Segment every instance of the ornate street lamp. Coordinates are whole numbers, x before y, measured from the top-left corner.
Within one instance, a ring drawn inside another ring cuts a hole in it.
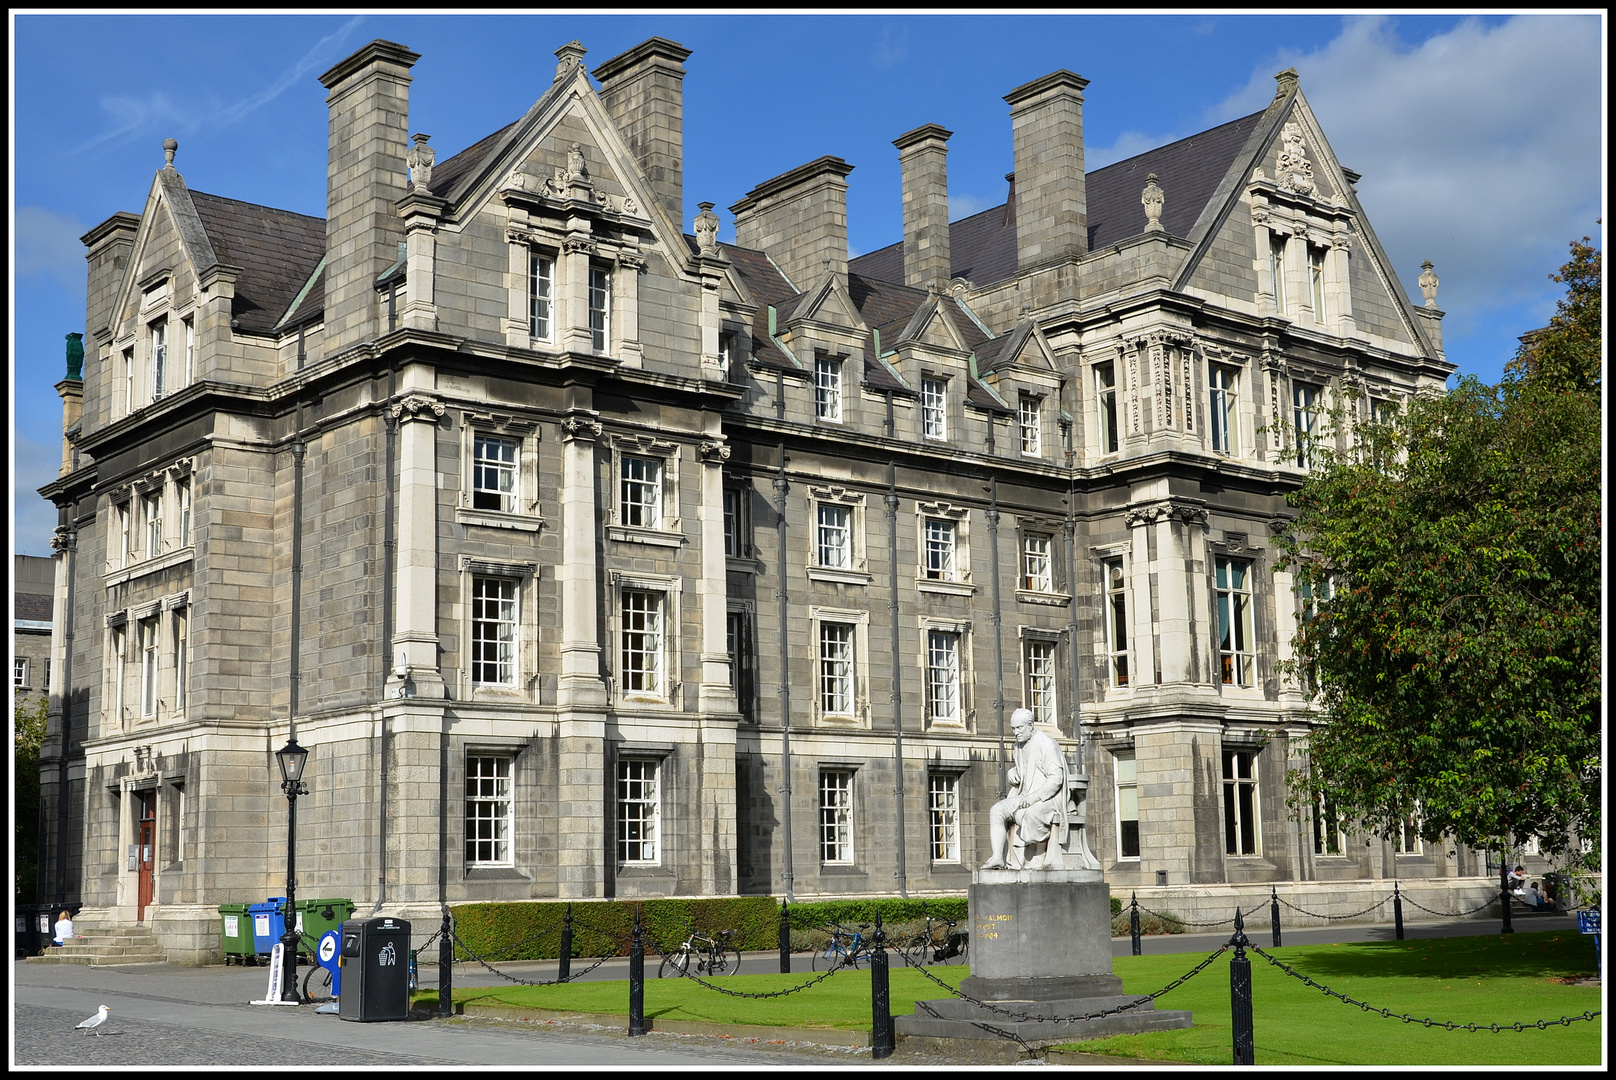
[[[286,746],[275,753],[283,776],[282,790],[288,797],[288,823],[286,908],[283,937],[282,984],[281,1000],[302,1004],[296,977],[297,952],[301,940],[296,927],[295,884],[295,807],[297,795],[309,793],[301,778],[310,752],[298,744],[293,733]]]

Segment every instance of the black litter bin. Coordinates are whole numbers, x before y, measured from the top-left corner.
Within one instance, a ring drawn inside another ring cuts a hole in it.
[[[15,957],[19,959],[40,954],[44,943],[52,940],[51,936],[41,937],[39,913],[45,910],[45,906],[36,904],[17,904],[15,914]]]
[[[341,926],[342,986],[338,1014],[341,1019],[364,1022],[407,1020],[409,1012],[409,974],[410,924],[406,921],[390,918],[345,921]]]

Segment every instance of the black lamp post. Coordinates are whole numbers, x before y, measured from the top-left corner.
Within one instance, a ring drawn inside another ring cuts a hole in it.
[[[288,799],[288,832],[285,930],[283,935],[282,982],[281,1000],[302,1003],[296,979],[297,954],[300,938],[296,928],[295,883],[295,807],[297,795],[309,792],[301,780],[309,751],[298,744],[293,733],[287,745],[276,753],[283,779],[282,788]]]

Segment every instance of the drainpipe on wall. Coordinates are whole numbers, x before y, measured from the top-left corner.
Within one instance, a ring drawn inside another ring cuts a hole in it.
[[[780,695],[782,727],[782,826],[784,835],[783,888],[787,902],[795,902],[792,851],[791,808],[790,697],[789,674],[789,626],[788,595],[786,587],[787,546],[786,499],[787,490],[785,444],[781,442],[778,449],[779,458],[777,476],[775,480],[778,540],[777,595],[779,603],[780,643]],[[780,399],[782,411],[784,399],[782,395]]]
[[[1087,738],[1082,727],[1080,697],[1081,693],[1080,652],[1077,611],[1076,534],[1074,449],[1073,444],[1075,425],[1068,422],[1065,426],[1067,464],[1069,475],[1069,489],[1064,527],[1066,542],[1068,570],[1067,589],[1069,596],[1068,638],[1071,656],[1072,694],[1072,719],[1073,735],[1078,741],[1078,762],[1084,774],[1088,775]]]
[[[995,708],[997,721],[999,753],[998,798],[1002,800],[1007,794],[1007,773],[1004,727],[1004,673],[1001,625],[1001,593],[998,536],[999,515],[996,491],[996,477],[991,477],[989,487],[990,505],[986,515],[989,533],[993,607],[990,620],[993,626],[995,659]]]
[[[889,523],[889,559],[890,577],[889,606],[891,633],[892,679],[891,701],[893,718],[896,783],[894,794],[896,805],[897,854],[897,877],[900,896],[907,899],[904,761],[903,749],[901,667],[898,661],[900,645],[898,586],[898,498],[896,492],[896,461],[889,461],[889,487],[885,498]],[[893,430],[893,391],[886,392],[886,426],[889,438]]]
[[[383,410],[385,428],[384,535],[382,658],[383,664],[381,674],[384,699],[386,682],[392,661],[394,617],[394,580],[396,559],[395,512],[397,419],[391,408],[396,392],[397,366],[388,372],[388,395]],[[371,914],[376,916],[385,902],[387,878],[387,720],[383,709],[379,722],[378,772],[380,792],[378,802],[378,890],[376,902]]]
[[[69,824],[69,762],[74,610],[76,567],[76,531],[70,524],[64,538],[66,559],[70,560],[65,603],[64,630],[65,649],[60,677],[62,686],[57,800],[56,887],[57,909],[65,907],[67,899],[67,835]],[[88,769],[85,782],[88,786]]]

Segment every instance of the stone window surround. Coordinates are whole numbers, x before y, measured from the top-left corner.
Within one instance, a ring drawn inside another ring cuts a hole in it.
[[[667,796],[668,760],[675,753],[672,747],[652,747],[640,744],[614,743],[612,747],[611,775],[612,779],[611,802],[613,814],[611,826],[612,848],[618,868],[651,869],[674,864],[668,859],[666,817],[664,811],[669,802]],[[647,762],[653,764],[655,792],[653,814],[655,820],[654,859],[626,860],[622,857],[623,839],[620,832],[624,820],[622,810],[624,804],[618,792],[623,766],[629,762]]]
[[[1129,693],[1133,684],[1132,637],[1137,623],[1132,585],[1133,544],[1131,538],[1109,544],[1092,546],[1089,550],[1090,565],[1097,603],[1102,611],[1095,624],[1094,663],[1106,675],[1099,680],[1101,692],[1107,697],[1120,691]],[[1127,687],[1115,684],[1112,666],[1112,631],[1110,616],[1107,563],[1122,560],[1125,588],[1125,600],[1129,639],[1124,648],[1130,661],[1129,668],[1130,681]]]
[[[916,500],[916,512],[917,546],[916,581],[918,591],[973,596],[977,588],[972,582],[970,559],[970,511],[968,507],[957,507],[945,502],[927,502]],[[926,577],[926,524],[928,519],[950,520],[954,525],[953,569],[951,577],[944,579]]]
[[[1263,588],[1266,566],[1261,551],[1243,542],[1229,543],[1227,530],[1224,541],[1207,540],[1206,568],[1210,602],[1211,668],[1214,686],[1223,694],[1260,697],[1268,669],[1264,651],[1261,646],[1265,631],[1263,614],[1271,600],[1270,590]],[[1216,569],[1219,559],[1237,560],[1247,563],[1246,591],[1249,598],[1251,679],[1249,684],[1223,683],[1221,676],[1222,657]]]
[[[969,734],[975,730],[975,713],[973,697],[974,675],[971,624],[969,620],[922,616],[918,620],[920,632],[918,636],[918,660],[921,677],[921,711],[924,731],[955,731]],[[931,717],[928,693],[930,665],[929,637],[932,630],[954,633],[958,636],[957,671],[958,721],[934,721]]]
[[[1262,786],[1260,780],[1260,766],[1261,750],[1258,745],[1231,738],[1227,732],[1220,746],[1220,825],[1226,841],[1225,858],[1263,858],[1262,801]],[[1245,801],[1240,794],[1241,787],[1248,787],[1251,816],[1250,825],[1252,851],[1227,851],[1231,827],[1235,830],[1235,847],[1242,847],[1244,817],[1238,822],[1231,822],[1228,817],[1228,809],[1231,804],[1230,791],[1234,792],[1232,804],[1238,811]],[[1232,778],[1227,771],[1231,761],[1230,755],[1245,755],[1249,760],[1249,777],[1240,777],[1237,764]]]
[[[1209,451],[1234,461],[1252,457],[1259,444],[1255,432],[1262,421],[1258,407],[1260,400],[1260,389],[1251,374],[1255,369],[1250,358],[1218,347],[1203,345],[1201,350],[1203,359],[1204,403],[1207,410],[1206,433],[1206,446]],[[1233,444],[1232,450],[1219,449],[1213,446],[1214,431],[1212,402],[1213,374],[1216,369],[1233,372],[1235,377],[1234,387],[1230,396],[1234,398],[1233,421],[1229,426],[1228,440]]]
[[[462,700],[493,701],[530,700],[538,671],[537,646],[537,587],[540,571],[536,563],[491,559],[462,555],[459,560],[460,652],[457,675]],[[473,579],[478,577],[507,578],[516,580],[517,634],[512,684],[506,685],[474,683],[472,675]]]
[[[853,868],[857,866],[860,845],[858,841],[859,827],[859,811],[863,801],[859,791],[862,763],[823,760],[816,762],[816,836],[820,867]],[[847,847],[845,859],[825,860],[825,815],[828,808],[825,799],[825,776],[832,773],[845,775],[847,796]]]
[[[1123,388],[1118,378],[1119,359],[1097,360],[1088,366],[1094,395],[1093,407],[1093,437],[1089,440],[1091,453],[1098,459],[1120,453],[1125,439],[1124,405]],[[1116,445],[1109,449],[1105,447],[1106,431],[1103,395],[1109,395],[1111,406],[1111,416],[1115,424]],[[1109,369],[1111,378],[1110,386],[1101,387],[1101,369]]]
[[[1016,540],[1017,565],[1015,594],[1017,601],[1065,607],[1071,600],[1070,584],[1066,581],[1067,574],[1063,539],[1064,523],[1057,520],[1023,516],[1017,521]],[[1049,540],[1051,589],[1047,592],[1026,589],[1026,542],[1030,535],[1046,536]]]
[[[666,575],[613,570],[609,572],[610,588],[610,607],[607,613],[607,631],[611,645],[607,662],[611,675],[611,695],[614,703],[634,708],[677,709],[681,707],[683,683],[682,617],[681,612],[682,576]],[[662,595],[660,643],[663,676],[660,693],[628,692],[623,688],[621,666],[624,627],[622,613],[623,595],[627,590],[655,593]]]
[[[812,580],[867,586],[873,579],[867,567],[866,526],[866,494],[835,485],[808,487],[809,526],[806,530],[808,546],[805,563],[807,577]],[[820,505],[837,505],[849,509],[849,567],[843,569],[819,565],[818,518]]]
[[[611,453],[611,489],[608,509],[605,516],[607,537],[615,541],[679,547],[685,542],[681,526],[679,476],[680,449],[678,444],[649,435],[613,434],[605,438]],[[621,486],[624,455],[633,457],[654,458],[661,461],[661,528],[650,529],[622,524]]]
[[[460,746],[458,783],[450,789],[462,792],[460,817],[461,831],[459,851],[463,877],[468,879],[479,872],[491,871],[508,873],[516,869],[518,829],[518,761],[523,744],[516,740],[507,740],[496,737],[478,736],[475,741],[468,740]],[[465,857],[468,798],[464,793],[469,767],[467,763],[471,758],[503,758],[509,762],[507,797],[505,801],[506,843],[506,859],[472,862]]]
[[[125,331],[111,341],[109,358],[122,358],[126,352],[133,357],[131,376],[135,391],[130,402],[122,402],[121,416],[128,416],[160,399],[152,394],[155,371],[151,327],[157,323],[167,323],[167,358],[163,399],[183,388],[194,375],[194,368],[187,369],[184,336],[187,322],[194,329],[198,304],[195,292],[181,303],[174,303],[174,274],[172,268],[164,267],[150,274],[135,285],[140,297],[138,310],[124,322]],[[179,363],[175,363],[177,350]]]
[[[191,560],[194,554],[195,517],[198,494],[194,478],[192,458],[180,458],[165,468],[154,470],[107,492],[108,556],[103,571],[103,583],[108,589]],[[153,494],[157,494],[162,525],[161,549],[155,557],[147,557],[144,512],[144,499]],[[182,546],[179,542],[181,519],[178,484],[191,482],[192,542]],[[127,553],[117,550],[124,541],[124,519],[119,517],[120,512],[127,515],[128,549]]]
[[[953,413],[952,403],[954,396],[950,391],[951,375],[922,365],[917,415],[921,440],[928,442],[947,443],[959,426]],[[940,418],[942,430],[940,434],[929,434],[926,430],[926,421],[928,409],[927,392],[931,385],[939,385],[941,394]]]
[[[588,269],[582,283],[570,278],[571,254],[587,253],[586,267],[608,267],[607,347],[603,353],[589,345],[588,353],[626,359],[638,367],[638,342],[633,342],[634,357],[625,356],[623,329],[633,321],[625,317],[625,306],[638,303],[637,276],[646,263],[640,242],[631,236],[609,237],[590,232],[578,234],[557,223],[530,220],[512,221],[505,230],[509,256],[506,277],[508,308],[505,323],[507,345],[546,352],[563,351],[569,333],[581,334],[586,341],[590,336]],[[552,261],[550,335],[546,340],[531,335],[531,256],[535,253]]]
[[[847,423],[848,381],[847,376],[848,356],[835,355],[816,349],[809,384],[813,392],[813,415],[816,422],[824,423],[843,424]],[[821,392],[834,393],[834,400],[821,401]]]
[[[183,717],[186,710],[173,707],[177,699],[176,678],[179,674],[175,628],[176,612],[183,612],[188,620],[191,612],[191,595],[189,589],[138,605],[107,612],[103,618],[106,630],[103,710],[110,701],[121,726],[127,721],[147,725]],[[142,715],[140,674],[141,650],[140,627],[147,620],[153,623],[157,663],[156,676],[156,708],[150,715]],[[132,675],[138,678],[131,695],[129,681]],[[164,696],[171,689],[176,693]]]
[[[812,714],[816,724],[831,727],[851,727],[868,728],[871,721],[869,694],[869,611],[861,609],[849,609],[810,605],[809,612],[813,670]],[[853,625],[853,711],[851,715],[827,715],[823,709],[820,627],[824,623]]]
[[[963,823],[959,801],[960,783],[964,772],[963,768],[929,763],[927,769],[928,853],[931,864],[952,867],[961,865],[964,861]],[[940,819],[943,815],[936,802],[937,788],[935,782],[944,779],[951,781],[947,786],[953,799],[953,836],[956,858],[938,858]]]
[[[1051,646],[1050,693],[1052,700],[1053,727],[1058,730],[1064,696],[1061,689],[1066,677],[1064,651],[1061,647],[1064,632],[1060,630],[1023,626],[1018,626],[1018,672],[1020,676],[1023,707],[1034,710],[1031,689],[1031,675],[1029,657],[1029,646],[1032,642]]]
[[[538,532],[545,525],[538,489],[542,432],[536,421],[509,415],[465,409],[461,411],[459,450],[462,477],[455,513],[456,523],[531,532]],[[515,511],[509,512],[473,508],[475,438],[479,433],[509,439],[518,443]]]

